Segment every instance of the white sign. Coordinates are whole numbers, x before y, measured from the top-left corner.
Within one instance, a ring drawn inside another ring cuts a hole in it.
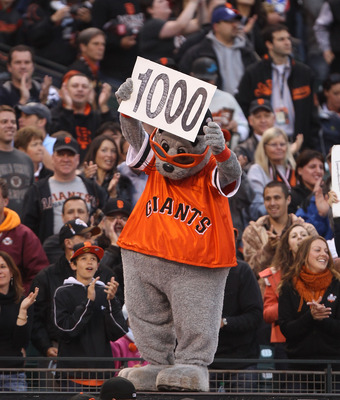
[[[334,145],[332,148],[331,159],[332,167],[332,175],[331,173],[332,181],[332,190],[336,192],[338,198],[340,201],[340,145]],[[333,217],[340,217],[340,202],[338,203],[333,203],[332,205],[332,209]]]
[[[216,87],[205,82],[138,56],[132,74],[133,86],[133,92],[129,101],[122,101],[119,107],[118,111],[129,116],[153,126],[194,142],[197,135],[201,124],[214,94]]]

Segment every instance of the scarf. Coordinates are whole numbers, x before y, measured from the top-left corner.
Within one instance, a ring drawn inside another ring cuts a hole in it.
[[[299,306],[298,311],[301,311],[303,301],[310,302],[313,300],[317,300],[321,295],[322,298],[326,290],[331,283],[333,276],[331,272],[328,268],[324,271],[320,273],[314,273],[308,270],[306,266],[302,266],[299,276],[293,280],[295,288],[301,297]]]

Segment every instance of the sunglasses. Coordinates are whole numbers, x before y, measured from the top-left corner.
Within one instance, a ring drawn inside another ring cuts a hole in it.
[[[155,128],[152,133],[150,137],[150,144],[153,151],[157,157],[161,160],[182,168],[191,168],[201,163],[205,157],[208,152],[209,148],[208,146],[202,154],[198,154],[184,153],[173,155],[168,155],[162,147],[157,143],[153,139],[155,135],[158,130],[159,129]]]

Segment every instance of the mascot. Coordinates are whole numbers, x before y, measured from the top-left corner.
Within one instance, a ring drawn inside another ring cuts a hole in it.
[[[144,191],[121,234],[118,243],[122,250],[126,302],[131,327],[140,353],[150,364],[139,368],[125,368],[119,374],[130,380],[139,391],[209,391],[209,376],[207,366],[212,362],[217,347],[225,286],[229,268],[236,265],[236,257],[233,227],[227,198],[236,192],[240,183],[241,168],[234,153],[227,148],[223,134],[218,124],[212,122],[208,111],[194,143],[160,129],[155,129],[150,137],[144,130],[140,121],[121,115],[121,126],[123,134],[130,145],[126,161],[130,167],[142,170],[148,174],[148,180]],[[129,100],[133,89],[133,81],[129,78],[116,92],[118,102]]]

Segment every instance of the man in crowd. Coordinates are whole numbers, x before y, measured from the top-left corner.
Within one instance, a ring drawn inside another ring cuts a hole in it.
[[[33,51],[30,47],[23,45],[18,45],[11,48],[8,55],[7,65],[7,69],[10,74],[10,80],[5,82],[0,88],[0,105],[9,105],[13,107],[17,105],[23,105],[32,101],[45,103],[53,98],[58,98],[56,90],[51,86],[52,82],[52,78],[48,76],[45,76],[42,84],[32,78],[34,71]]]
[[[62,130],[69,132],[78,142],[80,149],[80,161],[82,161],[89,145],[95,136],[96,131],[102,123],[114,119],[108,105],[108,101],[111,95],[111,86],[105,82],[102,86],[101,92],[98,98],[98,110],[93,110],[92,106],[93,88],[90,80],[86,75],[70,71],[64,80],[60,93],[61,97],[61,101],[58,106],[52,109],[52,122],[51,133]]]
[[[144,22],[144,17],[138,0],[117,0],[113,1],[107,0],[96,0],[93,4],[92,14],[93,16],[93,26],[103,30],[107,36],[106,50],[101,65],[101,71],[103,75],[103,80],[111,85],[116,92],[121,83],[131,76],[138,52],[138,34]]]
[[[68,221],[79,218],[83,221],[88,224],[90,219],[88,207],[85,199],[79,196],[71,196],[65,200],[62,206],[62,220],[64,224]],[[63,249],[59,245],[59,234],[55,234],[48,237],[43,243],[43,247],[46,254],[48,258],[50,264],[54,264],[63,253]]]
[[[8,207],[18,213],[21,218],[22,213],[23,201],[26,192],[33,183],[34,179],[34,169],[32,161],[29,156],[13,147],[14,137],[17,131],[16,117],[14,109],[11,107],[3,104],[0,108],[0,177],[4,178],[8,184],[9,196],[9,200]]]
[[[295,60],[291,57],[292,47],[290,34],[286,26],[277,24],[268,26],[265,30],[263,36],[269,53],[262,60],[248,67],[245,71],[239,84],[236,97],[246,116],[249,115],[249,109],[251,101],[256,98],[263,98],[270,101],[275,115],[275,125],[283,129],[287,134],[292,143],[300,132],[304,135],[304,146],[317,148],[319,126],[317,109],[314,104],[313,81],[311,69],[304,64]]]
[[[304,223],[304,220],[295,216],[295,214],[288,214],[288,207],[291,201],[291,197],[286,186],[283,182],[273,181],[267,184],[264,189],[264,205],[267,215],[264,215],[256,221],[251,221],[243,233],[242,239],[243,243],[243,253],[244,259],[251,267],[256,275],[269,266],[272,259],[275,253],[276,248],[282,234],[295,222],[303,222],[307,231],[311,234],[316,234],[316,230],[312,224]]]
[[[90,27],[80,32],[77,39],[79,48],[79,56],[77,60],[71,64],[68,68],[71,71],[76,71],[85,74],[91,81],[95,83],[96,91],[99,90],[100,72],[100,61],[103,59],[106,45],[106,38],[104,32],[98,28]]]
[[[52,159],[54,168],[54,172],[53,176],[41,180],[35,183],[28,191],[25,197],[24,202],[23,222],[33,230],[38,236],[42,243],[45,239],[54,234],[58,233],[62,225],[62,209],[64,201],[69,197],[77,195],[85,199],[90,213],[94,212],[98,207],[102,208],[106,200],[106,192],[95,182],[76,174],[76,172],[79,162],[79,146],[75,139],[68,137],[58,137],[54,145]]]
[[[245,37],[239,35],[239,25],[242,17],[237,11],[225,5],[214,8],[212,15],[212,29],[199,44],[194,45],[184,54],[179,63],[179,69],[189,75],[192,68],[192,64],[195,59],[203,56],[212,58],[216,61],[218,68],[218,74],[217,87],[224,91],[234,94],[246,67],[258,60],[253,50],[247,45]]]
[[[17,213],[7,207],[9,200],[9,194],[7,182],[0,177],[0,250],[6,252],[11,256],[18,267],[21,273],[22,278],[26,294],[28,294],[31,283],[36,274],[43,269],[49,264],[46,255],[38,238],[29,228],[22,224]]]
[[[250,105],[248,121],[252,129],[252,135],[246,140],[237,146],[234,150],[243,169],[247,171],[254,162],[254,154],[258,144],[264,132],[268,129],[274,126],[275,116],[269,100],[259,98],[253,100]]]

